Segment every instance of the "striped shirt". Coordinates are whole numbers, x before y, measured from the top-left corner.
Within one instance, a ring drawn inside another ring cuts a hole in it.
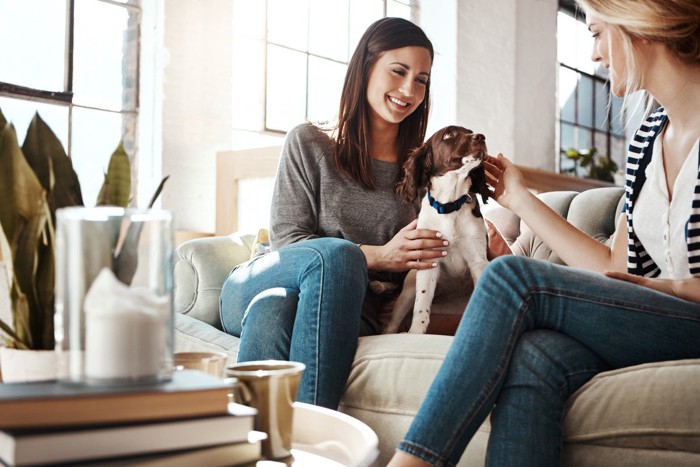
[[[660,269],[646,251],[634,232],[632,218],[635,204],[642,186],[646,180],[646,168],[650,163],[655,139],[662,131],[668,119],[666,112],[663,108],[659,108],[639,128],[629,144],[626,169],[625,198],[625,209],[628,232],[628,273],[656,278],[660,273]],[[700,277],[700,161],[698,169],[692,204],[691,214],[685,226],[685,237],[688,250],[688,263],[691,275]]]

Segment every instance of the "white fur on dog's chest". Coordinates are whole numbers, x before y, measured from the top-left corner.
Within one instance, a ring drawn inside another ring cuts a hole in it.
[[[447,256],[437,260],[438,267],[433,269],[410,271],[404,283],[404,287],[395,305],[390,322],[385,332],[396,332],[405,316],[413,309],[413,318],[409,333],[425,333],[430,320],[431,311],[438,309],[454,313],[454,308],[459,306],[463,310],[474,286],[487,263],[486,254],[488,242],[486,228],[483,218],[475,216],[472,211],[474,205],[466,203],[459,210],[441,215],[424,199],[418,219],[418,228],[435,230],[441,233],[443,238],[450,243],[444,248],[447,252]],[[475,198],[471,203],[478,202]]]

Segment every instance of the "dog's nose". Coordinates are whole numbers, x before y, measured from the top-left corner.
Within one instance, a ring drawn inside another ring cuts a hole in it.
[[[477,142],[484,142],[485,140],[485,136],[482,134],[475,134],[473,137],[473,139]]]

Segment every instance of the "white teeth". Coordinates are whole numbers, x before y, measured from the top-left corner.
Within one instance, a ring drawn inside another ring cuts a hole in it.
[[[400,100],[390,96],[389,99],[392,102],[400,106],[405,107],[409,105],[409,104]]]

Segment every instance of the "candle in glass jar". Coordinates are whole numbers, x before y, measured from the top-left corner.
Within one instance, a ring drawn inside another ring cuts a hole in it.
[[[168,337],[169,297],[156,295],[153,291],[140,287],[127,287],[116,278],[110,269],[104,268],[93,283],[85,299],[86,328],[85,367],[85,375],[88,380],[101,381],[155,378],[163,367],[166,357]]]

